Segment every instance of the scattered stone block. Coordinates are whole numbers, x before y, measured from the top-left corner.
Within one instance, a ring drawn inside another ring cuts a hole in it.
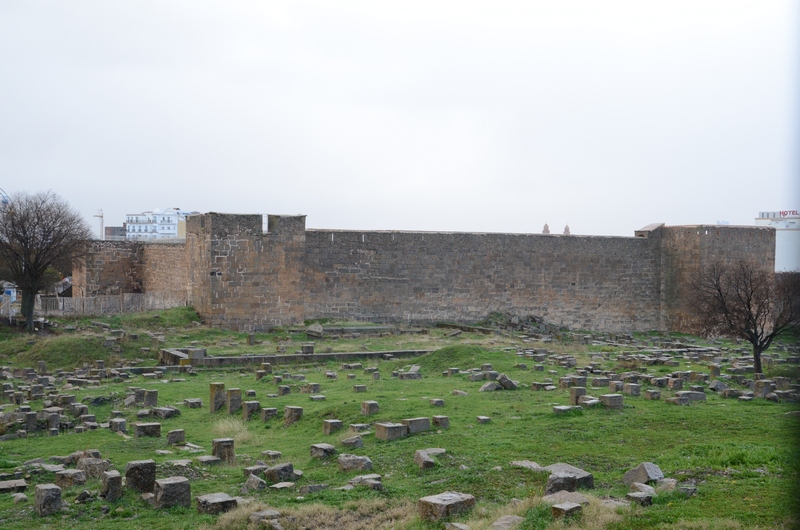
[[[303,408],[295,406],[286,406],[284,410],[284,426],[287,427],[300,420],[303,414]]]
[[[273,510],[268,509],[256,512],[250,514],[249,519],[250,523],[251,523],[265,527],[269,525],[265,524],[269,521],[273,521],[277,520],[280,516],[280,512]]]
[[[287,463],[278,464],[267,469],[264,474],[265,478],[268,482],[282,482],[295,480],[295,472],[292,464],[287,462]]]
[[[600,402],[607,408],[617,410],[622,410],[624,405],[623,402],[623,396],[620,394],[606,394],[599,396]]]
[[[343,421],[336,419],[329,419],[323,421],[323,435],[330,435],[337,431],[343,429]]]
[[[237,500],[225,493],[213,493],[196,497],[198,513],[215,515],[235,509],[238,505]]]
[[[189,399],[184,399],[184,405],[189,408],[192,409],[198,408],[202,408],[202,399],[198,398],[187,398]]]
[[[644,396],[646,400],[660,400],[661,396],[661,394],[659,390],[650,389],[645,392],[645,396]]]
[[[409,434],[414,434],[430,430],[430,418],[426,417],[419,417],[417,418],[413,418],[405,419],[401,420],[401,423],[406,426]]]
[[[244,421],[250,421],[253,415],[257,414],[261,407],[260,403],[257,401],[246,401],[242,403],[242,415]]]
[[[122,478],[119,471],[114,470],[112,471],[104,471],[102,479],[102,485],[100,493],[100,497],[105,499],[108,502],[113,502],[121,498],[123,493],[122,488]]]
[[[430,456],[428,452],[424,450],[416,450],[414,457],[414,461],[421,470],[429,469],[435,467],[436,463],[434,459]]]
[[[579,398],[586,395],[586,387],[580,387],[574,386],[569,388],[570,392],[569,403],[571,406],[575,406],[579,405]]]
[[[626,499],[634,503],[644,506],[649,506],[652,504],[652,500],[653,496],[648,493],[642,492],[630,492],[626,495]]]
[[[160,431],[161,427],[161,423],[151,422],[136,422],[133,424],[134,428],[134,438],[149,437],[160,437],[161,435]]]
[[[491,418],[486,416],[477,416],[477,422],[480,424],[486,424],[491,422]]]
[[[565,503],[567,502],[576,503],[584,506],[590,503],[589,499],[585,496],[577,492],[570,492],[565,490],[561,490],[552,494],[546,495],[542,497],[542,502],[546,502],[552,505]]]
[[[262,408],[261,411],[261,421],[264,422],[268,421],[272,418],[277,416],[277,408]]]
[[[563,502],[565,503],[556,504],[552,506],[552,514],[554,518],[558,518],[571,517],[576,515],[582,511],[582,505],[577,503],[571,502]]]
[[[110,463],[106,460],[98,458],[93,458],[89,457],[80,459],[77,464],[77,469],[85,471],[88,478],[102,478],[103,474],[107,471]]]
[[[225,402],[227,414],[231,415],[238,412],[242,405],[242,393],[241,389],[237,388],[226,389]]]
[[[634,396],[639,396],[641,391],[641,385],[633,383],[623,383],[623,394]]]
[[[644,462],[624,473],[622,480],[625,485],[630,487],[634,483],[639,483],[646,484],[664,479],[664,475],[659,466],[651,462]]]
[[[364,401],[361,405],[361,415],[372,415],[378,413],[379,409],[378,402],[374,401]]]
[[[127,463],[125,475],[127,487],[139,492],[144,493],[152,492],[155,486],[156,468],[156,463],[152,460],[144,460],[140,461],[131,461]]]
[[[37,514],[41,517],[51,515],[62,510],[61,488],[55,484],[38,484],[35,489],[35,493],[34,508]]]
[[[369,457],[349,454],[341,454],[338,458],[338,464],[340,471],[344,472],[357,471],[367,471],[372,469],[372,463]]]
[[[87,477],[86,472],[82,470],[72,469],[66,469],[55,474],[55,481],[56,485],[62,488],[68,488],[77,485],[81,485],[85,484]]]
[[[420,518],[426,521],[436,522],[443,518],[449,518],[470,511],[475,505],[475,497],[469,494],[454,492],[446,492],[439,494],[420,498],[418,502],[418,507]]]
[[[336,454],[337,452],[336,448],[332,445],[326,443],[312,444],[310,452],[312,458],[325,459],[330,457]]]
[[[268,487],[266,481],[257,476],[257,475],[253,473],[249,475],[242,488],[242,493],[246,494],[252,491],[264,490]]]
[[[406,436],[408,431],[406,425],[394,423],[387,422],[383,423],[375,423],[375,437],[380,440],[386,441],[390,441],[401,438]]]
[[[23,492],[27,489],[28,485],[24,479],[18,479],[12,480],[0,481],[0,494],[7,493]]]
[[[199,464],[205,466],[218,465],[221,463],[221,459],[219,457],[208,455],[197,456],[196,460]]]
[[[342,445],[349,448],[360,448],[364,446],[361,436],[357,435],[355,436],[346,438],[341,441]]]
[[[172,445],[176,445],[185,443],[185,430],[181,429],[177,429],[168,432],[167,444]]]
[[[235,463],[235,455],[234,440],[231,438],[219,438],[212,440],[212,455],[218,457],[222,462],[229,463]]]
[[[580,488],[591,489],[593,488],[593,475],[586,471],[571,465],[563,463],[557,463],[545,467],[544,469],[553,473],[574,476],[576,480],[576,487]]]
[[[449,429],[449,416],[435,415],[432,418],[433,427],[434,426],[440,429]]]
[[[157,509],[164,509],[176,506],[191,507],[191,488],[189,480],[185,477],[179,476],[173,476],[167,478],[156,480],[153,502],[153,506]]]
[[[521,524],[524,520],[524,518],[516,515],[506,515],[501,517],[492,524],[489,528],[496,530],[510,530],[516,527]]]

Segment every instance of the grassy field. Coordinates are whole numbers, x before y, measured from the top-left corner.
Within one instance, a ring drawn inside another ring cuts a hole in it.
[[[568,391],[537,392],[525,387],[515,391],[477,392],[483,382],[470,382],[464,376],[444,377],[440,373],[449,367],[470,368],[486,363],[524,384],[570,373],[561,367],[545,366],[555,374],[516,367],[521,360],[514,353],[517,347],[540,347],[575,355],[583,366],[597,347],[566,344],[523,343],[520,337],[466,333],[449,339],[445,330],[431,329],[430,334],[317,341],[317,351],[374,351],[411,348],[437,350],[423,357],[368,363],[381,369],[380,381],[358,370],[353,381],[335,364],[278,366],[276,372],[303,373],[307,381],[320,383],[326,401],[314,401],[298,391],[303,382],[292,382],[292,394],[268,399],[277,389],[271,378],[256,381],[253,368],[198,373],[195,377],[170,372],[163,380],[134,379],[71,392],[82,398],[105,396],[110,402],[89,408],[99,421],[107,421],[112,410],[124,410],[130,427],[137,409],[123,409],[121,402],[129,386],[159,390],[159,405],[173,405],[181,410],[181,417],[161,421],[163,438],[124,438],[104,429],[83,433],[0,442],[0,472],[14,472],[27,460],[97,448],[123,475],[127,461],[153,458],[158,464],[158,478],[177,474],[190,477],[193,496],[219,491],[239,496],[243,480],[242,468],[254,464],[263,450],[277,450],[305,474],[296,486],[325,483],[331,488],[299,498],[297,491],[268,491],[246,495],[253,503],[221,517],[199,515],[195,508],[157,511],[130,491],[117,503],[97,499],[81,505],[71,503],[81,490],[99,491],[99,481],[89,480],[85,486],[64,490],[63,498],[72,505],[63,513],[41,519],[33,513],[33,484],[53,482],[54,475],[26,470],[30,503],[14,504],[10,495],[0,495],[0,529],[47,528],[247,528],[247,514],[265,505],[297,518],[284,521],[285,528],[443,528],[442,524],[423,523],[416,517],[416,499],[449,490],[471,493],[479,500],[475,511],[457,520],[475,529],[488,527],[501,514],[519,514],[526,519],[519,529],[569,528],[645,529],[795,528],[791,510],[798,497],[795,480],[800,454],[796,443],[800,419],[786,414],[798,405],[728,400],[708,391],[708,402],[682,407],[626,395],[624,410],[589,409],[561,417],[553,414],[553,404],[568,404]],[[607,508],[594,501],[579,518],[567,522],[553,521],[547,506],[538,503],[548,476],[509,466],[509,461],[527,459],[544,466],[562,461],[594,473],[595,489],[585,492],[597,498],[623,498],[627,490],[621,480],[623,473],[643,461],[657,462],[667,477],[697,482],[697,494],[689,498],[675,493],[660,494],[650,507]],[[72,367],[95,359],[136,360],[142,365],[153,365],[155,356],[140,351],[150,340],[128,341],[117,355],[102,346],[103,335],[86,321],[71,322],[84,330],[37,337],[0,333],[0,363],[34,367],[37,360],[47,360],[49,369]],[[113,326],[133,332],[165,332],[167,346],[182,346],[194,341],[217,354],[272,353],[280,343],[291,353],[306,336],[281,332],[256,336],[263,345],[230,347],[219,342],[229,338],[246,345],[246,335],[200,327],[190,323],[197,318],[189,309],[106,319]],[[447,414],[451,426],[386,443],[365,434],[363,448],[348,451],[340,443],[350,432],[322,435],[323,419],[340,419],[343,425]],[[227,388],[254,389],[263,407],[277,407],[281,416],[266,423],[208,411],[209,382],[223,381]],[[311,443],[330,442],[340,451],[370,456],[376,473],[383,475],[384,490],[334,490],[358,473],[341,473],[335,462],[310,458]],[[168,461],[210,453],[212,438],[231,437],[236,441],[237,465],[174,467]],[[414,451],[430,447],[446,448],[434,469],[421,472],[413,462]],[[205,450],[196,454],[166,444],[166,431],[184,428],[187,440]],[[414,362],[422,367],[422,380],[400,381],[390,374]],[[286,405],[302,406],[304,418],[286,429],[281,413]],[[381,407],[379,413],[368,418],[359,414],[362,400],[376,400]],[[705,370],[705,366],[683,363],[680,368],[644,367],[657,374],[675,370]],[[182,399],[195,397],[204,399],[203,409],[184,408]],[[325,369],[340,371],[338,380],[325,379]],[[444,409],[429,405],[430,398],[444,398]],[[604,369],[622,371],[613,359],[604,362]],[[367,393],[354,393],[353,384],[367,384]],[[478,414],[493,418],[489,424],[476,423]],[[591,395],[607,393],[607,389],[588,389]],[[468,396],[453,396],[452,390],[465,390]],[[157,450],[173,451],[168,455],[156,455]]]

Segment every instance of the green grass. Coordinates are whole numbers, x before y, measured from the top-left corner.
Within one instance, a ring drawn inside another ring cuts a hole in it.
[[[271,378],[256,381],[252,368],[205,372],[193,377],[170,373],[165,382],[140,379],[75,391],[76,397],[107,396],[113,400],[89,411],[105,422],[113,410],[121,410],[126,388],[133,386],[159,390],[159,404],[178,406],[182,416],[162,421],[163,439],[124,439],[106,430],[0,442],[0,472],[10,472],[27,460],[96,447],[123,473],[126,461],[153,458],[159,465],[159,477],[182,473],[165,465],[168,460],[195,456],[165,445],[168,430],[185,428],[187,440],[210,452],[213,437],[235,436],[239,458],[237,465],[188,469],[193,497],[220,490],[237,496],[243,483],[242,468],[253,463],[265,449],[276,449],[305,474],[297,486],[318,483],[340,486],[357,473],[340,473],[335,463],[310,458],[309,445],[325,441],[344,451],[370,456],[376,472],[384,476],[385,490],[320,491],[298,500],[296,492],[261,492],[253,496],[277,509],[296,510],[317,503],[348,510],[359,502],[410,500],[448,490],[471,493],[480,501],[475,514],[503,507],[514,498],[527,499],[543,494],[547,475],[508,466],[511,460],[529,459],[545,465],[563,461],[594,473],[596,496],[624,497],[623,473],[643,461],[656,462],[668,477],[698,482],[698,494],[691,498],[665,493],[649,508],[622,509],[617,521],[606,526],[613,529],[682,528],[789,528],[799,452],[795,444],[798,419],[783,414],[798,407],[759,400],[749,403],[727,400],[708,392],[708,401],[683,408],[628,395],[623,411],[592,409],[566,416],[553,415],[552,404],[567,404],[569,391],[535,392],[527,388],[489,393],[477,392],[483,382],[469,382],[464,374],[445,378],[440,373],[451,367],[467,369],[486,363],[524,384],[569,373],[561,367],[547,365],[556,375],[517,368],[520,358],[505,349],[510,345],[558,348],[562,346],[522,343],[510,338],[465,333],[453,339],[432,328],[431,334],[318,341],[318,348],[382,350],[415,345],[438,351],[419,358],[369,362],[380,368],[382,379],[375,381],[361,370],[351,381],[335,362],[311,366],[281,365],[275,372],[303,373],[308,381],[320,383],[327,400],[315,403],[299,391],[302,382],[289,382],[293,393],[277,398],[265,397],[277,389]],[[101,513],[102,501],[70,506],[69,512],[43,519],[31,514],[32,504],[14,504],[8,495],[0,495],[0,527],[10,529],[47,528],[193,528],[216,523],[217,517],[198,515],[195,508],[157,512],[128,491],[107,516]],[[51,367],[68,367],[99,358],[112,359],[110,350],[97,345],[103,334],[93,338],[63,332],[27,345],[23,334],[0,344],[2,363],[28,367],[43,357]],[[322,420],[334,418],[350,423],[389,421],[439,414],[450,417],[450,429],[423,433],[386,443],[366,434],[363,449],[347,450],[338,443],[350,433],[322,434]],[[302,421],[286,429],[280,417],[265,424],[208,412],[208,384],[222,380],[228,388],[254,389],[263,407],[303,406]],[[218,344],[221,338],[232,338],[244,345],[246,335],[194,327],[188,312],[167,320],[178,322],[168,334],[167,345],[197,340],[227,354],[272,349],[286,337],[259,333],[262,346],[226,348]],[[551,519],[548,508],[541,505],[525,510],[522,529],[567,528]],[[421,473],[413,462],[414,451],[428,446],[448,449],[434,468]],[[391,371],[419,363],[424,375],[422,380],[402,381],[390,377]],[[590,348],[573,344],[558,351],[577,355],[580,365],[588,361]],[[150,340],[142,339],[125,344],[121,357],[133,358]],[[359,414],[362,400],[378,400],[380,412],[368,418]],[[153,331],[168,329],[141,315],[120,325],[150,326]],[[53,481],[53,474],[30,474],[28,495],[33,499],[33,485]],[[187,409],[180,404],[187,397],[203,397],[203,409]],[[568,527],[593,528],[588,516],[570,522]],[[424,530],[442,527],[416,520],[409,527]],[[325,379],[325,369],[339,369],[339,380]],[[431,407],[430,398],[444,398],[445,408]],[[63,492],[70,504],[82,487]],[[368,393],[353,393],[353,384],[367,384]],[[306,340],[303,334],[288,336],[290,345]],[[491,416],[491,424],[477,424],[477,415]],[[98,492],[99,482],[91,479],[84,488]],[[124,409],[130,427],[137,409]],[[173,455],[155,455],[157,449],[174,450]],[[454,389],[466,391],[468,396],[452,396]],[[589,394],[601,395],[606,389],[589,389]],[[659,374],[664,367],[641,367]],[[611,370],[615,361],[608,360],[603,367]]]

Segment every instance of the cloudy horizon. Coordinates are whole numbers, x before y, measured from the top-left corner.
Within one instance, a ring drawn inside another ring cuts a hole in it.
[[[53,190],[76,208],[99,235],[98,211],[102,209],[106,226],[121,226],[127,214],[172,207],[203,212],[305,214],[310,228],[539,233],[546,222],[556,234],[568,223],[573,234],[628,235],[648,224],[752,224],[758,213],[800,207],[799,8],[795,2],[500,2],[188,2],[108,2],[79,0],[71,3],[17,2],[0,4],[0,76],[0,187],[8,193]]]

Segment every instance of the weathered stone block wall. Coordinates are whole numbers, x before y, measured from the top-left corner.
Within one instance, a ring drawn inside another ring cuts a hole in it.
[[[143,251],[141,243],[131,242],[119,242],[93,241],[86,259],[73,265],[73,296],[90,296],[142,292],[143,287],[142,272],[141,268]]]
[[[726,263],[736,260],[751,260],[770,271],[774,271],[775,249],[775,229],[771,227],[752,227],[709,225],[684,226],[664,227],[663,232],[661,259],[662,280],[661,288],[664,319],[662,329],[687,332],[697,331],[695,319],[692,314],[693,283],[702,268],[718,262]]]
[[[305,216],[269,216],[268,233],[262,233],[262,215],[229,215],[212,213],[187,218],[187,252],[189,260],[189,300],[210,324],[248,331],[260,331],[276,326],[302,323],[304,316],[303,306],[305,298],[303,276],[304,266]]]
[[[379,321],[427,321],[444,320],[477,321],[495,310],[540,316],[549,322],[585,329],[630,330],[657,329],[660,323],[658,259],[653,239],[636,238],[506,234],[322,231],[306,231],[306,285],[305,318],[346,318]]]
[[[142,261],[141,269],[142,273],[142,288],[144,292],[163,292],[167,291],[174,292],[180,291],[185,292],[187,288],[188,278],[188,271],[185,244],[172,244],[150,243],[143,245],[141,257]]]

